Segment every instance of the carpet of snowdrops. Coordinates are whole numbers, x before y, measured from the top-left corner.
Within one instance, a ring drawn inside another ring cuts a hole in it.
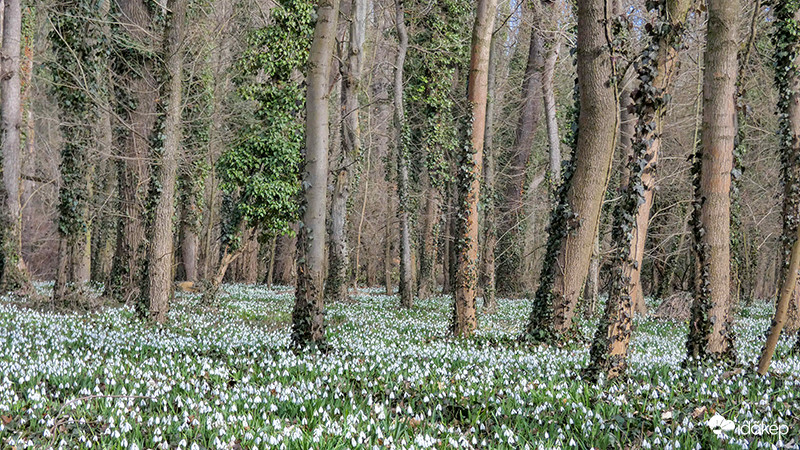
[[[721,367],[682,369],[686,323],[638,318],[628,378],[623,382],[588,384],[579,378],[588,355],[588,341],[577,340],[564,347],[524,346],[515,343],[530,306],[526,300],[501,300],[496,315],[479,315],[480,329],[475,338],[463,341],[447,337],[450,301],[444,297],[418,301],[412,311],[400,310],[397,297],[383,295],[378,291],[361,291],[353,304],[332,304],[327,311],[329,354],[295,354],[287,349],[293,294],[288,288],[227,285],[218,306],[202,307],[197,296],[179,293],[165,327],[142,324],[130,309],[112,306],[95,313],[58,314],[27,308],[24,299],[0,298],[0,448],[204,449],[325,448],[765,448],[796,447],[800,433],[800,357],[789,356],[790,338],[781,340],[769,378]],[[737,318],[738,353],[746,368],[755,362],[772,309],[770,304],[742,308]],[[729,426],[709,426],[709,418],[719,414]],[[741,424],[775,425],[779,434]],[[583,334],[591,337],[596,322],[582,323]]]

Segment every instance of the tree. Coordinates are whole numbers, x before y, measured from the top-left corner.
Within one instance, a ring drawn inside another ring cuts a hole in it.
[[[112,31],[112,75],[115,101],[114,108],[123,125],[115,139],[121,164],[118,177],[119,207],[115,253],[109,282],[105,286],[107,295],[129,304],[139,300],[145,261],[145,218],[146,190],[140,187],[147,186],[150,175],[148,160],[151,154],[150,140],[157,115],[158,87],[154,69],[155,65],[154,56],[158,54],[158,43],[152,12],[144,0],[120,0],[112,4],[115,19]]]
[[[396,137],[397,167],[397,189],[398,195],[397,216],[399,220],[400,234],[400,271],[399,290],[401,307],[411,308],[413,304],[413,270],[411,258],[411,248],[409,208],[409,167],[408,130],[405,121],[403,90],[403,76],[406,56],[408,48],[408,36],[405,23],[405,14],[403,0],[396,0],[396,29],[398,37],[398,52],[395,67],[394,90],[394,121]]]
[[[161,126],[156,128],[155,133],[151,173],[154,174],[150,187],[149,202],[150,208],[146,223],[147,233],[146,272],[147,276],[143,278],[142,301],[149,300],[149,319],[159,323],[166,323],[170,297],[172,293],[173,243],[174,228],[172,223],[175,212],[175,192],[182,139],[182,99],[184,26],[186,11],[186,0],[170,0],[167,5],[167,26],[164,37],[163,55],[165,62],[160,96],[166,100],[160,104],[162,111]]]
[[[694,157],[695,193],[693,223],[696,265],[695,286],[687,344],[689,358],[735,360],[734,338],[732,327],[732,303],[730,293],[730,205],[731,171],[733,167],[733,149],[736,132],[735,121],[735,84],[738,71],[737,58],[737,27],[739,12],[739,1],[708,0],[707,47],[705,53],[705,71],[703,77],[703,110],[702,147]]]
[[[686,0],[667,0],[651,3],[656,13],[654,22],[646,26],[650,42],[642,53],[638,68],[639,86],[631,94],[636,120],[631,146],[633,152],[628,162],[627,181],[623,189],[623,198],[615,210],[612,236],[613,248],[611,284],[603,318],[596,333],[590,354],[591,358],[587,371],[593,379],[604,372],[609,380],[624,373],[631,334],[633,317],[640,280],[640,273],[649,218],[649,213],[653,202],[654,174],[661,142],[662,124],[674,75],[683,26],[690,2]]]
[[[339,6],[338,0],[320,0],[317,9],[317,19],[308,61],[306,109],[306,145],[302,181],[303,203],[301,207],[302,221],[298,241],[297,270],[297,283],[292,321],[292,344],[298,348],[324,344],[325,336],[323,310],[323,290],[324,272],[326,198],[328,167],[328,83],[335,41]]]
[[[334,191],[331,200],[331,225],[329,259],[329,268],[325,291],[326,301],[344,301],[348,298],[349,274],[349,252],[347,240],[348,206],[350,199],[350,185],[352,181],[350,174],[361,153],[361,133],[359,125],[359,96],[366,14],[365,0],[351,0],[343,14],[350,18],[349,33],[349,40],[344,47],[343,64],[339,65],[342,77],[341,100],[342,119],[341,123],[342,151],[335,170]]]
[[[28,287],[30,283],[21,255],[21,224],[20,219],[21,207],[19,195],[21,154],[20,131],[22,116],[20,77],[20,56],[22,32],[22,13],[20,0],[6,0],[4,4],[2,35],[2,46],[0,64],[2,75],[0,79],[0,112],[2,119],[0,126],[0,173],[2,177],[0,188],[0,293]]]
[[[567,332],[571,327],[577,304],[588,269],[598,228],[602,203],[610,175],[618,124],[616,83],[613,51],[607,39],[611,32],[604,12],[610,10],[605,0],[582,0],[577,2],[578,34],[577,49],[578,100],[579,110],[574,155],[569,167],[562,175],[564,180],[557,195],[558,202],[553,211],[548,231],[549,235],[544,264],[525,335],[532,340],[550,340]]]
[[[497,289],[502,294],[513,294],[522,291],[521,276],[522,252],[521,238],[524,228],[524,216],[523,199],[528,163],[533,150],[534,139],[542,114],[543,107],[542,84],[542,76],[544,65],[544,57],[542,21],[542,9],[538,2],[533,1],[533,24],[530,33],[530,40],[527,63],[522,84],[521,97],[521,111],[510,154],[508,179],[503,190],[503,202],[501,206],[501,219],[497,233],[499,237],[498,248],[499,258],[497,270]]]
[[[794,231],[794,236],[784,236],[792,241],[789,263],[783,268],[781,289],[776,306],[776,310],[758,366],[758,372],[762,375],[766,374],[782,331],[787,321],[790,303],[797,301],[798,270],[800,270],[800,231],[796,216],[800,194],[800,134],[800,2],[793,1],[777,3],[774,12],[775,19],[773,41],[775,45],[775,83],[778,90],[778,105],[780,148],[784,177],[784,209],[783,213],[784,233],[788,230]]]
[[[469,142],[463,144],[458,171],[458,179],[459,203],[457,225],[456,273],[452,329],[456,336],[467,337],[473,334],[477,326],[475,303],[476,290],[478,279],[478,205],[483,159],[483,152],[487,107],[488,85],[488,69],[492,35],[497,5],[496,0],[479,0],[478,3],[472,37],[469,79],[467,97],[469,103],[471,123],[465,125],[469,131]]]
[[[61,150],[61,183],[59,191],[58,220],[59,242],[57,271],[53,294],[54,304],[76,304],[81,285],[89,280],[88,253],[90,249],[87,234],[90,227],[89,202],[91,187],[90,175],[92,162],[90,155],[95,138],[91,124],[97,117],[97,103],[94,94],[105,90],[103,55],[105,49],[102,43],[101,31],[97,25],[99,14],[93,5],[79,0],[61,3],[53,20],[54,24],[50,38],[56,58],[51,65],[54,79],[53,92],[61,107],[60,113],[61,123],[60,129],[63,139]]]

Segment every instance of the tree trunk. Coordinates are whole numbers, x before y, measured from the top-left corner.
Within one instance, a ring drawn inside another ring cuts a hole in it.
[[[526,332],[533,340],[561,336],[571,328],[576,306],[588,271],[594,240],[597,235],[602,204],[612,165],[619,117],[616,87],[612,80],[615,70],[612,64],[613,56],[609,52],[606,37],[610,32],[605,25],[606,0],[580,0],[578,4],[577,68],[580,103],[575,153],[573,159],[574,173],[565,174],[557,212],[553,214],[549,230],[548,252]]]
[[[521,113],[511,151],[511,157],[508,167],[508,179],[503,192],[504,199],[501,210],[501,219],[497,233],[499,237],[498,244],[499,263],[497,267],[497,291],[504,295],[517,294],[522,290],[521,279],[522,250],[523,246],[521,240],[523,233],[524,210],[523,199],[527,168],[532,151],[537,127],[542,114],[542,74],[544,66],[543,43],[540,26],[534,25],[531,30],[528,59],[522,86],[521,103]],[[537,24],[541,22],[538,7],[534,7],[534,20]]]
[[[458,173],[458,185],[459,197],[457,231],[458,244],[456,261],[457,265],[455,285],[453,331],[456,336],[465,337],[472,335],[477,327],[475,304],[476,291],[479,273],[478,268],[478,207],[481,176],[482,172],[488,89],[488,71],[492,32],[495,20],[497,0],[479,0],[473,30],[467,98],[471,108],[471,141],[469,146],[464,145],[465,152],[461,156]]]
[[[498,52],[498,47],[501,41],[497,37],[493,37],[490,51],[487,81],[487,98],[484,149],[485,156],[484,173],[484,235],[482,256],[483,266],[483,308],[488,313],[495,313],[497,308],[496,287],[495,254],[497,241],[495,213],[496,196],[495,191],[495,150],[493,145],[494,129],[494,118],[496,105],[496,71]]]
[[[144,291],[149,299],[149,318],[159,323],[165,323],[172,293],[173,244],[174,234],[172,219],[175,212],[175,190],[177,178],[177,169],[182,138],[182,95],[183,61],[182,47],[184,35],[186,0],[168,0],[169,17],[164,43],[165,73],[166,81],[161,87],[166,91],[160,96],[166,100],[165,108],[163,148],[159,151],[154,152],[152,173],[157,177],[157,186],[151,187],[151,203],[155,204],[149,220],[147,259],[147,278]]]
[[[708,0],[708,22],[703,94],[702,154],[695,156],[695,172],[700,176],[695,181],[695,214],[693,219],[697,267],[695,294],[692,306],[687,348],[689,357],[721,359],[735,359],[732,329],[732,306],[730,294],[730,194],[734,139],[736,134],[735,121],[736,108],[734,103],[736,75],[738,71],[737,58],[737,26],[740,9],[738,0]]]
[[[592,254],[588,272],[587,281],[586,279],[583,295],[583,300],[586,305],[586,316],[590,317],[594,316],[599,295],[599,285],[600,279],[599,275],[600,263],[600,236],[598,232],[598,236],[594,239]]]
[[[20,77],[20,62],[22,14],[20,0],[5,0],[3,6],[2,52],[0,56],[0,112],[1,116],[0,143],[2,150],[0,157],[0,174],[2,174],[2,187],[0,187],[0,292],[4,292],[28,288],[30,283],[21,255],[21,209],[19,188],[21,163],[20,130],[22,119]]]
[[[657,23],[649,27],[651,43],[644,52],[638,72],[639,88],[631,94],[636,123],[632,140],[632,151],[628,167],[628,180],[623,191],[623,199],[615,211],[613,237],[614,256],[613,261],[612,281],[604,316],[596,333],[591,352],[591,360],[588,370],[594,378],[602,372],[610,379],[621,375],[627,367],[627,356],[632,330],[632,321],[637,302],[643,302],[640,283],[641,264],[650,211],[653,202],[654,172],[658,156],[663,117],[665,113],[668,93],[672,83],[682,27],[690,2],[685,0],[671,0],[660,5],[656,21],[661,22],[671,21],[671,26],[663,27]]]
[[[328,86],[337,26],[339,0],[320,0],[317,9],[317,19],[308,64],[306,114],[306,144],[302,185],[303,195],[302,220],[297,251],[297,285],[292,320],[292,344],[299,349],[311,345],[324,345],[325,338],[323,292],[325,257],[326,211],[326,192],[327,188],[329,131],[328,116]]]
[[[394,120],[396,136],[396,147],[398,162],[397,189],[399,202],[397,208],[400,230],[400,269],[399,290],[401,307],[411,308],[413,304],[413,297],[414,293],[412,289],[413,269],[411,257],[411,246],[409,216],[409,200],[408,196],[409,184],[409,151],[405,142],[406,127],[405,120],[403,92],[403,79],[404,67],[408,45],[408,38],[405,23],[403,0],[396,0],[396,29],[398,36],[398,53],[395,67],[394,90]]]
[[[430,180],[426,175],[425,202],[424,213],[422,219],[422,232],[420,242],[419,257],[420,261],[419,268],[417,290],[417,296],[422,299],[427,298],[434,293],[436,285],[435,272],[435,268],[437,256],[436,227],[440,218],[439,194],[438,189],[430,185]]]
[[[556,112],[556,106],[554,84],[554,74],[555,68],[560,52],[561,41],[558,37],[545,43],[545,52],[544,67],[542,73],[542,91],[548,139],[550,180],[553,186],[558,186],[561,181],[561,161],[560,138]]]
[[[364,41],[366,13],[365,0],[352,0],[343,6],[343,15],[351,18],[349,29],[349,40],[346,46],[345,59],[340,68],[342,77],[341,94],[341,104],[342,118],[341,123],[342,151],[334,182],[334,190],[331,207],[331,226],[328,275],[325,290],[325,296],[327,301],[344,301],[348,299],[348,288],[350,284],[349,270],[350,264],[347,237],[347,213],[350,196],[351,170],[358,158],[361,151],[361,142],[359,122],[359,103],[358,99],[362,66],[362,50]]]
[[[110,284],[105,288],[111,296],[128,304],[140,297],[141,278],[145,257],[145,240],[144,221],[146,199],[141,195],[150,177],[148,161],[150,154],[150,138],[155,122],[158,91],[151,63],[145,57],[143,63],[122,59],[114,63],[126,68],[133,63],[136,69],[130,73],[115,74],[119,79],[114,81],[134,99],[134,106],[122,105],[126,110],[123,119],[129,125],[122,139],[122,165],[118,178],[120,197],[120,216],[117,232],[117,241]],[[152,19],[147,5],[141,0],[119,0],[120,14],[119,20],[131,47],[124,51],[145,52],[156,51],[151,26]]]

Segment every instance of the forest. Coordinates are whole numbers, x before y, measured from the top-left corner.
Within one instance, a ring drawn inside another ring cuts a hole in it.
[[[0,448],[194,449],[491,448],[559,449],[800,448],[800,0],[0,0]]]

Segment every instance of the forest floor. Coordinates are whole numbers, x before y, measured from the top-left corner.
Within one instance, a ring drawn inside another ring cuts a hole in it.
[[[519,345],[515,342],[529,310],[529,301],[500,300],[497,314],[479,316],[480,329],[473,340],[447,338],[450,301],[444,297],[418,301],[412,311],[400,310],[397,297],[364,290],[354,304],[334,304],[327,309],[329,354],[295,354],[287,349],[293,296],[286,288],[227,285],[218,306],[202,307],[197,296],[180,293],[171,310],[169,326],[157,327],[143,324],[129,308],[109,307],[93,313],[56,314],[27,308],[24,299],[0,298],[0,448],[97,448],[108,449],[401,448],[450,447],[473,448],[773,448],[784,445],[795,448],[800,437],[800,356],[788,356],[790,338],[781,339],[769,378],[721,367],[682,369],[687,323],[638,318],[627,380],[589,385],[578,376],[588,357],[588,339],[577,340],[564,347]],[[748,367],[754,364],[772,313],[771,305],[759,304],[742,309],[737,317],[738,356]],[[581,323],[583,335],[592,336],[596,322]]]

